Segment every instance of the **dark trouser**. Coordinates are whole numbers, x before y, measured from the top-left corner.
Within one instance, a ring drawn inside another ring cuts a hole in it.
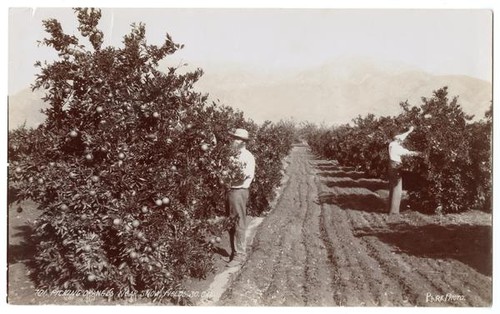
[[[227,199],[227,207],[228,215],[236,220],[235,225],[231,228],[229,232],[231,245],[231,254],[233,257],[245,255],[246,250],[245,246],[246,228],[246,207],[249,195],[248,189],[232,189],[228,192]]]
[[[390,160],[389,171],[389,178],[390,192],[389,197],[390,207],[389,214],[396,214],[400,212],[400,206],[402,194],[402,178],[400,170],[400,163],[395,162]]]

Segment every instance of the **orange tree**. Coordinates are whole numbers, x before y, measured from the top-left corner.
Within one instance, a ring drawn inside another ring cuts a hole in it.
[[[474,208],[487,211],[491,210],[492,183],[491,176],[491,135],[492,127],[491,111],[487,114],[485,120],[472,122],[472,118],[463,112],[456,97],[449,100],[446,86],[434,92],[432,97],[422,99],[422,106],[411,106],[407,103],[401,103],[402,113],[394,117],[376,117],[372,114],[354,119],[352,125],[344,125],[329,129],[310,129],[307,135],[308,142],[314,152],[323,157],[337,160],[340,164],[354,167],[376,177],[387,178],[387,169],[389,160],[388,145],[394,135],[411,125],[417,127],[410,135],[404,145],[411,149],[422,152],[422,157],[412,158],[404,163],[404,185],[410,195],[410,206],[428,212],[440,213],[459,212]]]
[[[410,205],[422,207],[428,211],[439,213],[459,212],[471,209],[478,209],[491,212],[492,183],[491,176],[491,131],[492,120],[486,114],[486,118],[472,123],[472,117],[464,113],[456,96],[449,100],[447,88],[445,87],[434,92],[432,97],[422,99],[422,105],[418,107],[402,104],[404,112],[399,118],[403,125],[415,125],[416,129],[408,139],[408,148],[423,152],[423,158],[413,158],[406,166],[406,179],[410,196]]]
[[[249,150],[256,156],[256,169],[254,182],[251,186],[248,210],[249,214],[258,216],[264,212],[269,210],[269,203],[274,197],[274,188],[280,184],[283,175],[281,166],[283,158],[290,152],[296,133],[294,123],[282,121],[278,123],[273,123],[266,121],[259,127],[254,129],[255,134],[254,138],[249,145]]]
[[[171,67],[166,72],[158,71],[158,62],[182,48],[167,35],[164,43],[159,46],[147,44],[144,24],[133,25],[130,34],[124,36],[122,48],[103,47],[103,33],[97,27],[101,14],[99,9],[75,9],[80,35],[88,39],[90,45],[81,44],[81,39],[64,33],[59,22],[53,19],[44,21],[44,26],[49,35],[41,44],[54,48],[60,57],[53,62],[35,64],[41,69],[32,88],[46,90],[46,121],[35,130],[20,129],[10,133],[9,161],[14,167],[9,173],[9,184],[17,190],[17,200],[33,199],[43,212],[35,225],[34,240],[37,246],[34,279],[40,288],[143,290],[178,290],[186,277],[202,278],[211,270],[213,247],[209,238],[224,227],[209,224],[211,217],[224,214],[224,193],[231,178],[239,175],[236,165],[231,164],[227,133],[231,128],[247,126],[255,133],[258,127],[230,108],[207,103],[207,96],[192,91],[193,85],[202,74],[202,70],[181,74]],[[183,304],[190,301],[183,297],[171,297],[172,301]],[[156,294],[157,299],[170,298],[169,294]],[[264,147],[270,143],[260,142],[257,146]],[[262,201],[255,201],[254,206],[259,207]]]

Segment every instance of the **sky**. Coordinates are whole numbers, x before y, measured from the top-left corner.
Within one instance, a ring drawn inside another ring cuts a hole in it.
[[[111,8],[102,10],[102,18],[99,26],[105,33],[105,45],[121,45],[122,37],[130,31],[130,23],[145,22],[149,43],[161,44],[167,31],[176,42],[185,44],[185,49],[175,54],[172,62],[186,62],[197,67],[206,68],[229,67],[233,66],[258,71],[276,72],[290,70],[305,69],[320,65],[338,57],[353,56],[366,57],[383,62],[395,62],[418,68],[433,74],[451,74],[466,75],[492,82],[492,14],[491,10],[451,9],[434,10],[414,9],[403,10],[387,9],[312,9],[308,8],[284,9],[169,9]],[[8,92],[13,94],[27,87],[33,82],[36,70],[33,65],[36,60],[50,60],[56,56],[51,48],[37,46],[36,42],[46,35],[42,26],[42,19],[55,18],[60,21],[66,33],[78,35],[73,10],[66,8],[10,8],[9,13],[9,61]]]

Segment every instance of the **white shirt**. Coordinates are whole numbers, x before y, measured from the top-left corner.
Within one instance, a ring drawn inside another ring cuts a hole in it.
[[[401,157],[405,155],[412,155],[416,153],[405,148],[397,141],[392,141],[389,145],[389,152],[390,160],[393,161],[401,163],[402,162]]]
[[[252,181],[253,181],[255,173],[255,159],[251,152],[246,149],[247,148],[242,148],[239,155],[237,157],[237,161],[241,164],[242,170],[244,177],[243,181],[237,182],[232,184],[231,188],[249,188]]]

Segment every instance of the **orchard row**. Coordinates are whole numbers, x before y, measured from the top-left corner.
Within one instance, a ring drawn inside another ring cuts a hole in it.
[[[424,98],[421,106],[411,106],[407,103],[401,103],[402,114],[392,117],[377,117],[369,115],[355,119],[353,123],[330,128],[320,128],[310,125],[304,129],[309,144],[314,152],[322,157],[337,160],[341,165],[352,166],[374,177],[387,178],[389,160],[388,146],[393,136],[406,130],[413,125],[415,129],[406,140],[405,145],[408,149],[421,152],[420,157],[407,158],[404,163],[403,180],[404,187],[409,192],[411,208],[429,213],[450,213],[477,209],[490,212],[492,204],[492,117],[490,108],[483,119],[473,122],[472,117],[465,114],[458,103],[458,98],[448,99],[448,91],[445,87],[434,92],[432,97]]]

